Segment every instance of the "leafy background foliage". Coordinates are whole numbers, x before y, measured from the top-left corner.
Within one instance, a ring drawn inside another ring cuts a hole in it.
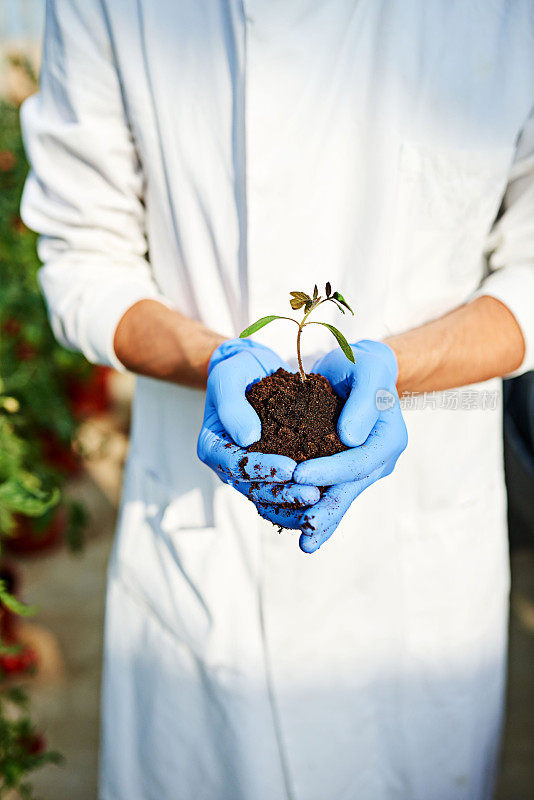
[[[67,350],[56,342],[49,325],[44,300],[37,281],[37,273],[40,266],[36,253],[36,235],[25,227],[19,216],[20,195],[28,169],[20,131],[18,108],[0,100],[0,263],[0,394],[16,401],[20,411],[0,423],[0,481],[9,481],[8,485],[0,488],[0,532],[8,535],[13,529],[13,513],[18,512],[34,517],[49,512],[42,525],[50,519],[54,504],[48,496],[52,488],[60,488],[66,479],[65,474],[47,461],[45,449],[46,441],[70,448],[79,424],[69,406],[67,395],[69,383],[72,379],[87,380],[93,369],[81,355]],[[85,515],[80,507],[64,500],[68,508],[69,525],[67,536],[74,543],[79,543]]]
[[[60,508],[66,508],[68,520],[67,537],[73,547],[79,547],[87,515],[84,507],[67,499],[62,491],[68,477],[68,471],[53,464],[47,455],[50,445],[70,449],[79,424],[67,397],[71,382],[89,380],[93,369],[81,355],[69,351],[57,344],[48,323],[45,305],[37,280],[39,264],[36,252],[36,236],[25,227],[19,216],[20,195],[28,168],[21,137],[18,107],[0,99],[0,480],[0,548],[6,537],[15,535],[21,520],[30,518],[36,535],[45,530]],[[28,700],[23,691],[0,679],[0,798],[16,796],[30,800],[35,796],[27,777],[29,772],[46,763],[60,761],[58,754],[47,750],[43,737],[37,732],[29,714]],[[32,615],[35,609],[26,606],[11,594],[5,581],[0,580],[0,614]],[[1,642],[0,653],[13,653],[17,647]]]

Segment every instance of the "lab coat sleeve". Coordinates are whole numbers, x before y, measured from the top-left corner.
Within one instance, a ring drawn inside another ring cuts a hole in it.
[[[519,137],[500,216],[494,225],[487,241],[486,254],[488,274],[474,296],[490,295],[498,299],[510,309],[522,330],[525,343],[525,354],[522,364],[512,375],[518,375],[534,368],[534,112],[528,120]]]
[[[21,214],[25,223],[40,234],[38,252],[43,265],[39,275],[55,335],[65,346],[82,351],[90,361],[124,369],[114,353],[113,340],[117,325],[126,310],[142,298],[153,298],[170,305],[160,293],[153,279],[148,261],[142,197],[143,175],[131,132],[126,118],[120,84],[101,3],[84,0],[50,0],[47,4],[42,68],[39,92],[24,103],[21,117],[25,144],[31,166],[22,197]]]

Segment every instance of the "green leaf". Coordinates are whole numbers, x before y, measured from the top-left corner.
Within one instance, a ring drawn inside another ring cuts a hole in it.
[[[304,302],[311,300],[311,297],[306,293],[298,291],[291,291],[290,294],[293,298],[300,300]]]
[[[304,306],[307,311],[310,303],[311,305],[312,299],[307,293],[297,291],[290,291],[291,300],[290,298],[290,304],[293,310],[298,310]]]
[[[345,310],[344,309],[337,301],[333,300],[333,298],[329,298],[336,306],[341,312],[341,313],[345,314]]]
[[[343,352],[349,361],[355,364],[355,360],[353,352],[349,344],[341,332],[336,328],[334,326],[324,322],[314,321],[307,324],[319,324],[327,327],[334,336]]]
[[[21,644],[9,645],[0,642],[0,655],[15,655],[20,653],[21,648]]]
[[[16,599],[13,595],[8,592],[5,582],[0,580],[0,602],[11,611],[16,614],[22,616],[31,616],[35,614],[37,609],[35,606],[28,606]]]
[[[15,526],[15,518],[13,514],[6,508],[4,508],[0,503],[0,534],[10,534],[14,530]]]
[[[0,485],[0,506],[10,511],[23,514],[32,517],[37,517],[42,515],[59,501],[60,495],[59,490],[45,491],[35,485],[31,485],[31,480],[22,481],[15,478],[6,481]]]
[[[239,335],[239,338],[245,338],[251,335],[259,330],[271,322],[277,319],[292,319],[286,317],[274,315],[270,315],[268,316],[262,317],[242,331]],[[295,322],[297,320],[290,320]]]
[[[308,304],[312,302],[311,299],[307,300],[303,300],[299,298],[293,298],[290,300],[290,304],[293,310],[297,310],[305,306],[305,308]]]
[[[344,306],[354,315],[354,313],[345,299],[339,292],[335,291],[332,295],[333,299],[338,301],[340,304]]]

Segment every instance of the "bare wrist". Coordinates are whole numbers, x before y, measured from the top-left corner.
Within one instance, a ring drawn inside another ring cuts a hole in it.
[[[202,389],[206,384],[209,361],[213,352],[226,338],[206,327],[202,322],[186,317],[179,312],[149,298],[138,302],[125,313],[120,321],[115,334],[114,345],[116,354],[120,361],[131,371],[151,377]]]
[[[446,345],[443,341],[439,347],[423,350],[423,343],[418,329],[386,338],[385,343],[392,349],[396,356],[398,367],[397,389],[400,396],[406,392],[432,391],[435,376],[439,371]]]

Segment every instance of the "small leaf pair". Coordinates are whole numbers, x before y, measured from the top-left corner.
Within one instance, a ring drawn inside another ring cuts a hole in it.
[[[289,293],[291,297],[290,304],[293,310],[297,310],[306,305],[313,302],[311,297],[307,293],[297,291],[293,291]]]
[[[345,313],[344,307],[354,314],[354,313],[345,299],[338,291],[332,292],[330,282],[327,282],[325,288],[325,298],[319,296],[317,285],[314,285],[313,296],[301,291],[290,291],[290,305],[293,310],[304,309],[304,315],[300,323],[293,318],[275,315],[264,316],[241,332],[240,338],[246,338],[276,319],[284,319],[294,322],[298,325],[297,340],[297,359],[301,378],[303,382],[307,379],[302,364],[300,345],[302,330],[307,324],[319,324],[328,328],[335,338],[348,360],[354,363],[354,357],[351,347],[341,332],[331,324],[313,320],[308,322],[307,319],[311,312],[324,302],[332,301],[341,312]]]

